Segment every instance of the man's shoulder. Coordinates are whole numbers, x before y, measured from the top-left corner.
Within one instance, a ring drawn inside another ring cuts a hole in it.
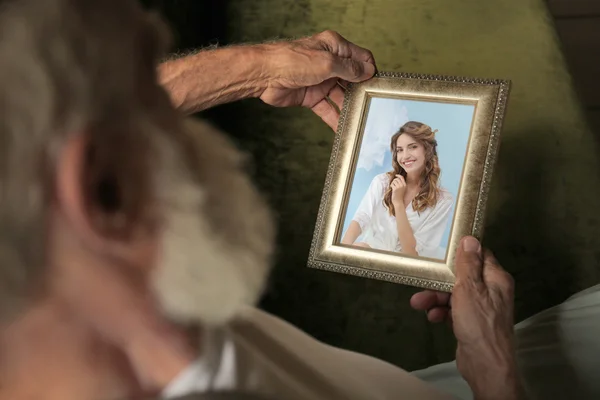
[[[242,333],[246,334],[250,333],[263,335],[272,337],[282,342],[295,342],[299,340],[303,341],[319,343],[317,340],[290,323],[268,312],[255,307],[248,307],[240,313],[240,315],[230,325],[230,329],[237,333]]]
[[[396,399],[399,393],[407,398],[434,399],[446,398],[407,372],[388,362],[366,355],[332,346],[320,341],[280,318],[257,308],[247,308],[236,320],[231,323],[228,329],[231,339],[246,357],[250,356],[253,361],[246,359],[245,365],[252,365],[272,377],[283,381],[279,384],[302,385],[317,398],[371,399],[375,397],[383,399]],[[356,381],[357,374],[365,379]],[[268,372],[272,369],[285,372]]]

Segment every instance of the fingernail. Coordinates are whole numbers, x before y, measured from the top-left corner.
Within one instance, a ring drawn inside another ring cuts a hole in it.
[[[469,236],[464,238],[463,243],[463,250],[467,252],[475,252],[479,253],[481,249],[481,247],[479,241],[473,237]]]

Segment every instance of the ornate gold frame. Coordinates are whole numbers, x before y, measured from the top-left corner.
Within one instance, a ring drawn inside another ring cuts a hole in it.
[[[374,78],[362,83],[349,85],[342,110],[339,127],[335,139],[309,256],[308,267],[448,292],[452,290],[455,278],[453,262],[457,244],[464,235],[472,235],[481,239],[488,192],[499,147],[501,129],[510,88],[510,81],[400,73],[380,72]],[[365,250],[339,244],[340,231],[353,177],[367,114],[369,101],[373,97],[387,97],[417,100],[427,99],[442,102],[475,104],[474,117],[456,203],[445,260],[428,259],[375,250]]]

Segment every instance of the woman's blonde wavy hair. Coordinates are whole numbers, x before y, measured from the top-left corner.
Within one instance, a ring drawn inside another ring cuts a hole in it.
[[[434,207],[437,203],[439,196],[439,182],[441,173],[437,151],[437,142],[435,138],[436,130],[435,131],[429,126],[423,123],[415,121],[409,121],[402,126],[391,138],[390,146],[392,153],[392,164],[393,170],[387,173],[389,177],[389,183],[383,198],[384,204],[389,211],[390,215],[395,216],[395,209],[392,203],[392,193],[391,182],[395,179],[396,175],[400,175],[406,178],[407,173],[397,161],[397,148],[396,144],[399,137],[403,134],[407,134],[424,147],[426,160],[424,169],[421,178],[421,189],[412,201],[413,209],[419,213],[430,207]]]

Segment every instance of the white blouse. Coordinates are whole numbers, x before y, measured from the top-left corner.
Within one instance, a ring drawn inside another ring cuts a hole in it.
[[[385,172],[376,176],[372,181],[355,214],[353,220],[359,224],[362,232],[355,243],[362,242],[367,244],[374,249],[396,252],[401,252],[402,250],[399,240],[395,216],[390,215],[383,202],[383,198],[389,183],[389,177]],[[411,202],[406,209],[407,217],[416,240],[416,251],[421,257],[443,258],[445,254],[441,254],[441,249],[446,246],[441,246],[441,239],[447,226],[453,203],[453,195],[446,190],[440,187],[440,196],[435,207],[429,208],[419,213],[414,210]]]

